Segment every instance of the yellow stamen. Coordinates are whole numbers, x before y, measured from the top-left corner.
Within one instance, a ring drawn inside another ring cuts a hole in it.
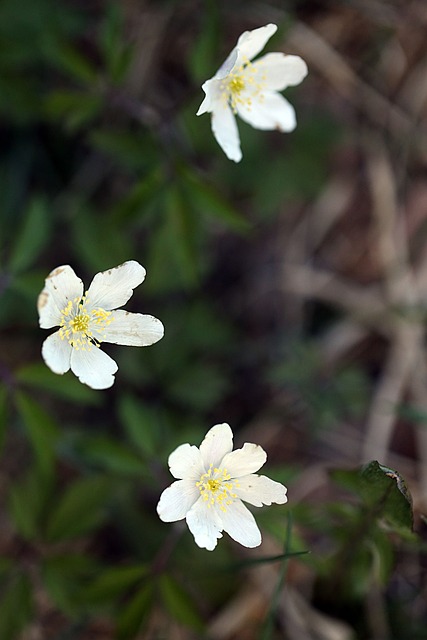
[[[265,74],[260,78],[261,82],[255,82],[254,75],[258,71],[256,64],[252,64],[249,60],[245,59],[239,67],[230,73],[222,82],[220,86],[221,94],[224,101],[224,105],[229,104],[236,114],[238,105],[245,105],[250,109],[252,105],[252,99],[254,96],[258,100],[262,101],[266,78]],[[249,93],[248,89],[249,84],[251,88]]]
[[[225,468],[213,468],[211,464],[208,472],[203,473],[196,485],[199,489],[203,499],[209,508],[217,504],[222,511],[226,511],[226,506],[232,504],[233,499],[237,498],[237,494],[233,492],[233,486],[238,487],[238,481],[234,479],[231,482],[231,477]]]
[[[61,317],[59,333],[62,340],[67,340],[71,346],[77,350],[90,350],[94,344],[98,348],[105,335],[100,339],[99,332],[112,322],[111,311],[106,311],[101,308],[90,309],[89,301],[85,295],[72,301],[70,299],[66,306],[61,311]],[[91,327],[96,329],[97,337],[94,337]]]

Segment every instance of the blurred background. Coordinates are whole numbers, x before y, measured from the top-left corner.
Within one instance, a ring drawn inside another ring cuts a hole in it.
[[[0,7],[0,495],[0,640],[153,639],[423,640],[426,636],[427,608],[426,502],[427,498],[427,368],[425,338],[427,279],[427,7],[424,0],[190,1],[1,0]],[[54,376],[41,359],[40,346],[48,334],[38,328],[36,299],[50,270],[69,263],[88,286],[96,272],[135,258],[147,269],[147,278],[125,308],[159,317],[166,327],[164,340],[150,348],[105,347],[120,365],[114,388],[100,392],[81,385],[73,375]],[[255,441],[269,453],[264,473],[288,486],[289,504],[255,510],[264,537],[261,548],[247,551],[225,536],[213,553],[198,549],[185,526],[162,524],[154,511],[161,492],[172,480],[167,467],[168,454],[180,443],[199,444],[211,425],[228,421],[235,432],[236,446]],[[211,135],[209,115],[194,116],[204,96],[200,86],[217,71],[242,32],[273,22],[280,27],[265,50],[299,54],[310,70],[303,84],[284,93],[296,108],[298,125],[293,133],[260,132],[239,121],[243,155],[240,165],[229,162]]]

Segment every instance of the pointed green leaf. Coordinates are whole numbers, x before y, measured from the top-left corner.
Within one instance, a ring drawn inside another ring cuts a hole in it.
[[[55,447],[59,437],[59,429],[55,422],[51,417],[41,406],[28,396],[19,391],[15,396],[16,405],[21,417],[26,431],[35,453],[37,464],[41,472],[49,475],[52,471],[54,463],[55,453]]]
[[[126,394],[119,399],[119,414],[123,427],[130,442],[147,456],[151,456],[155,453],[156,447],[156,442],[155,431],[158,426],[158,417],[155,410],[150,407],[146,407],[136,398],[130,394]]]
[[[178,621],[198,631],[202,631],[204,627],[203,621],[194,604],[194,601],[172,577],[165,575],[161,575],[158,581],[160,591],[164,604],[172,616]]]
[[[117,625],[116,634],[117,640],[134,640],[134,639],[143,626],[150,612],[153,601],[153,591],[152,584],[149,583],[143,586],[129,602],[123,606],[117,618]]]
[[[179,172],[183,179],[189,201],[193,206],[195,210],[220,220],[230,228],[241,233],[248,232],[252,225],[212,186],[203,181],[195,172],[186,167],[180,167]]]
[[[112,482],[106,477],[90,477],[78,480],[68,487],[53,507],[46,528],[46,537],[48,541],[54,542],[83,535],[94,529],[101,524],[107,515],[106,510],[112,490]]]
[[[371,513],[373,519],[379,518],[384,520],[393,528],[403,534],[413,531],[413,519],[412,500],[403,478],[398,472],[381,465],[376,461],[371,461],[359,469],[351,470],[335,470],[331,472],[332,479],[359,495],[362,500]]]
[[[35,389],[46,391],[55,396],[65,400],[86,405],[99,405],[102,400],[101,396],[94,390],[80,383],[77,378],[70,376],[60,376],[53,373],[43,362],[39,363],[33,363],[26,365],[15,372],[15,377],[18,382]]]
[[[141,476],[145,470],[145,466],[142,460],[135,452],[116,440],[106,436],[96,436],[83,439],[78,447],[80,455],[86,460],[92,464],[97,465],[104,469],[118,474],[133,475]]]
[[[50,479],[48,479],[34,468],[29,471],[24,480],[11,486],[9,497],[9,510],[17,530],[23,537],[29,540],[37,538],[39,535],[43,513],[45,510],[51,494],[52,486]]]
[[[143,565],[133,566],[122,566],[103,569],[95,579],[84,588],[82,595],[83,599],[92,604],[100,604],[114,600],[120,597],[133,586],[141,582],[148,574],[149,570],[147,566]]]
[[[9,269],[14,273],[18,273],[26,269],[32,265],[49,241],[51,229],[51,225],[47,202],[42,198],[35,198],[30,204],[27,211],[20,229],[17,234],[13,246],[9,262]]]
[[[30,621],[32,613],[32,605],[31,586],[28,577],[22,573],[14,576],[8,586],[2,593],[0,599],[0,640],[17,640],[27,623]]]

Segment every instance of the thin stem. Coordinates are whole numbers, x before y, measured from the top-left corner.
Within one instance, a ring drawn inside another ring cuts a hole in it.
[[[271,601],[271,605],[266,619],[265,624],[260,636],[260,640],[270,640],[272,636],[274,621],[278,608],[280,595],[282,591],[285,580],[288,563],[288,556],[291,544],[292,522],[292,516],[291,511],[288,511],[287,516],[287,523],[284,550],[284,558],[280,568],[279,576]]]

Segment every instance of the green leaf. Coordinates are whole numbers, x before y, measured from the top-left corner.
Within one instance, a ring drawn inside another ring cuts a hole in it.
[[[23,271],[32,265],[48,242],[50,238],[51,228],[50,218],[47,201],[40,197],[32,200],[24,217],[21,227],[16,236],[11,253],[9,263],[9,270],[15,274]]]
[[[46,391],[50,394],[65,400],[86,405],[99,405],[102,400],[101,396],[97,392],[82,384],[73,376],[62,376],[54,374],[44,363],[31,363],[21,368],[15,372],[15,377],[18,382],[35,389]]]
[[[0,609],[1,613],[0,620],[0,640],[14,640],[18,638],[26,625],[30,621],[32,613],[32,607],[31,586],[28,577],[23,574],[18,574],[10,582],[6,590],[4,590],[0,601]]]
[[[149,583],[143,586],[127,604],[123,606],[117,618],[117,623],[116,634],[117,640],[133,640],[143,626],[150,612],[153,600],[153,591],[152,584]]]
[[[153,456],[156,450],[156,436],[155,431],[158,427],[158,423],[159,419],[156,411],[150,407],[146,407],[133,396],[129,394],[120,397],[118,408],[121,423],[130,442],[146,456]]]
[[[114,208],[112,214],[111,219],[116,223],[122,224],[136,217],[142,217],[148,204],[159,194],[164,186],[164,179],[163,172],[157,167],[145,176],[142,180],[138,181],[135,185],[119,202]]]
[[[81,456],[86,460],[95,465],[99,465],[103,469],[111,471],[117,474],[132,475],[141,476],[145,470],[145,466],[143,462],[135,452],[119,442],[106,436],[85,437],[78,445],[78,450]]]
[[[204,627],[203,621],[194,605],[194,601],[173,578],[163,574],[158,580],[159,589],[164,603],[171,615],[178,621],[198,631],[202,631]]]
[[[229,385],[229,381],[220,368],[206,363],[201,362],[199,363],[194,363],[182,369],[179,376],[178,375],[168,389],[171,396],[183,405],[188,406],[200,410],[210,409],[223,398]]]
[[[86,85],[92,86],[98,82],[98,71],[87,58],[75,48],[67,44],[62,44],[56,48],[55,57],[52,61],[63,70],[67,72],[78,81]]]
[[[54,603],[66,614],[72,616],[86,612],[90,609],[90,605],[84,601],[84,597],[83,593],[84,587],[96,571],[99,571],[99,565],[91,557],[73,553],[66,555],[56,555],[45,559],[42,565],[41,574],[43,583]]]
[[[49,475],[52,473],[55,456],[55,450],[56,444],[59,438],[59,429],[55,422],[50,415],[46,413],[42,407],[24,393],[18,391],[15,395],[16,405],[22,419],[26,431],[34,450],[38,467],[42,473]]]
[[[89,136],[90,143],[98,149],[112,157],[114,161],[125,166],[139,171],[148,167],[152,167],[154,158],[157,158],[158,153],[151,140],[144,132],[134,133],[125,129],[117,131],[97,129],[92,131]]]
[[[98,576],[83,589],[82,598],[91,604],[101,604],[112,600],[116,600],[132,587],[143,580],[148,574],[148,567],[144,565],[114,567],[102,570]]]
[[[36,539],[39,535],[42,517],[51,494],[51,482],[38,472],[36,468],[30,470],[24,480],[11,486],[9,497],[9,510],[16,528],[23,537],[29,540]]]
[[[83,535],[94,529],[102,523],[106,516],[106,510],[112,491],[112,482],[106,477],[90,477],[78,480],[68,487],[53,507],[46,528],[46,537],[48,541],[55,542]]]
[[[393,529],[402,534],[413,531],[413,520],[412,499],[403,478],[397,471],[381,465],[376,461],[371,461],[359,469],[353,470],[337,470],[331,471],[331,475],[334,480],[360,496],[362,500],[367,507],[373,519],[382,519]]]
[[[247,232],[251,229],[251,224],[212,186],[206,183],[193,171],[186,167],[180,167],[179,172],[183,180],[189,201],[200,214],[206,214],[222,221],[230,228],[241,233]]]
[[[218,66],[218,61],[219,55],[218,46],[219,36],[221,32],[220,25],[220,17],[219,6],[216,0],[208,0],[205,4],[203,15],[203,22],[197,37],[193,40],[193,44],[189,52],[187,63],[193,79],[196,84],[200,84],[207,78],[211,77]]]
[[[57,90],[52,92],[45,98],[44,105],[44,112],[47,117],[64,123],[66,127],[70,132],[74,132],[85,126],[98,116],[104,104],[104,99],[102,95],[86,92],[74,90]]]
[[[0,454],[3,448],[5,440],[8,421],[8,394],[7,389],[4,385],[0,385]]]
[[[100,34],[100,45],[102,49],[110,78],[114,84],[118,84],[123,79],[132,59],[132,48],[123,38],[124,19],[122,7],[115,3],[109,3],[106,8],[106,18],[102,26]]]

